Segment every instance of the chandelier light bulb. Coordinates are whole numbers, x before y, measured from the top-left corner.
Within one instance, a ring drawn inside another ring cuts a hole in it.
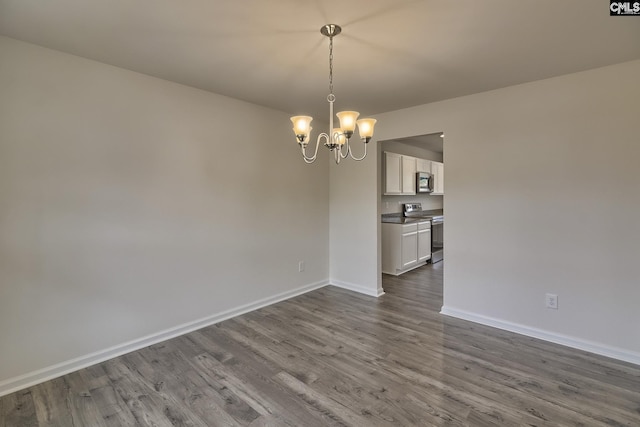
[[[361,139],[365,140],[367,144],[373,135],[375,123],[378,121],[372,118],[364,118],[366,119],[361,119],[357,121],[358,128]]]
[[[346,138],[341,128],[334,128],[332,132],[332,134],[334,142],[335,142],[341,146],[345,144],[346,140]]]
[[[356,127],[356,123],[359,113],[355,111],[343,111],[336,114],[340,121],[340,127],[344,132],[347,139],[348,139],[352,136],[354,132]]]
[[[295,116],[290,118],[294,126],[293,130],[297,138],[299,144],[303,143],[307,140],[311,130],[310,122],[314,119],[309,116]]]

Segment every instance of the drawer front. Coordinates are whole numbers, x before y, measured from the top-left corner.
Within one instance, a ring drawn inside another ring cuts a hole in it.
[[[404,234],[413,232],[417,232],[418,228],[418,224],[417,223],[414,223],[410,224],[406,224],[402,225],[402,233]]]

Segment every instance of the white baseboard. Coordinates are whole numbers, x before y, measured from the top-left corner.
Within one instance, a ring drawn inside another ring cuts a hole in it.
[[[206,327],[237,316],[311,291],[329,285],[328,281],[322,281],[307,285],[247,304],[190,322],[99,351],[66,361],[41,369],[8,379],[0,381],[0,397],[87,367],[142,348]]]
[[[351,283],[333,279],[330,281],[330,285],[331,285],[370,296],[377,297],[384,295],[384,291],[381,286],[375,290],[359,285]]]
[[[635,352],[606,345],[578,338],[543,330],[494,318],[449,307],[443,306],[440,313],[449,316],[485,325],[554,343],[604,356],[638,365],[640,365],[640,354]]]

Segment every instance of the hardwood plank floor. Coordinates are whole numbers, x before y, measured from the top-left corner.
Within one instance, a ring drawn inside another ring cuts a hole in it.
[[[387,294],[377,299],[331,286],[282,302],[0,398],[0,427],[45,426],[277,426],[498,426],[640,426],[640,367],[542,341],[440,315],[443,261],[395,277],[385,275],[382,283]]]

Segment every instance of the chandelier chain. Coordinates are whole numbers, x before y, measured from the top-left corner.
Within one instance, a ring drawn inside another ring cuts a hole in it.
[[[330,94],[333,94],[333,37],[329,37],[330,40],[329,45],[329,88]]]

